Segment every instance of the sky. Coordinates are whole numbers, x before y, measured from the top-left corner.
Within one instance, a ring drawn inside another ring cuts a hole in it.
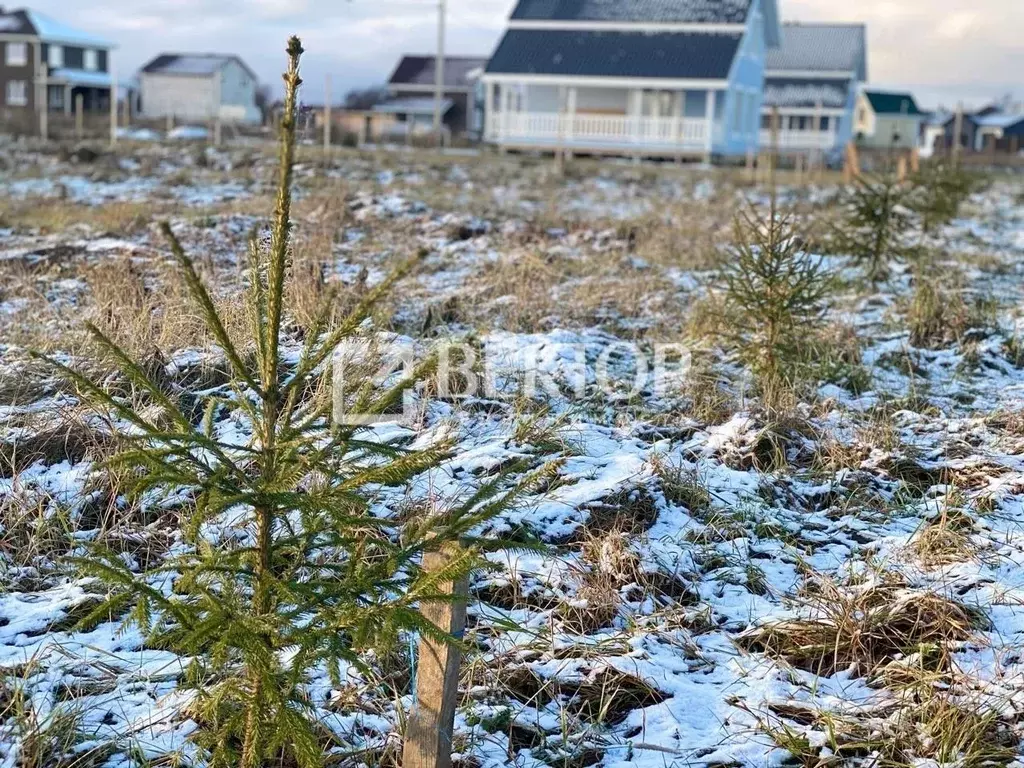
[[[134,71],[160,52],[222,52],[239,54],[260,77],[279,91],[286,37],[299,34],[307,51],[303,63],[306,103],[323,103],[326,76],[331,75],[333,100],[338,102],[348,90],[385,82],[402,53],[431,53],[436,50],[437,0],[88,0],[28,0],[29,7],[116,43],[119,72]],[[805,21],[860,21],[869,24],[869,78],[876,86],[913,89],[923,107],[952,106],[962,99],[969,107],[1012,93],[1024,101],[1024,0],[781,0],[782,19]],[[493,51],[515,0],[449,0],[448,53],[487,56]]]

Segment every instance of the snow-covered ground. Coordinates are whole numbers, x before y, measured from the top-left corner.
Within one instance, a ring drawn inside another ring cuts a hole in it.
[[[460,440],[451,459],[407,488],[382,490],[376,504],[382,515],[395,514],[418,495],[455,496],[514,459],[561,460],[557,483],[489,524],[495,534],[531,533],[550,546],[544,554],[492,554],[493,569],[475,577],[456,741],[461,764],[479,766],[759,766],[785,764],[798,743],[825,763],[871,764],[878,744],[839,745],[837,722],[859,722],[875,739],[908,711],[907,688],[891,683],[901,669],[936,674],[934,687],[964,710],[993,716],[983,735],[1024,756],[1024,355],[1019,328],[1024,287],[1024,209],[1019,181],[1003,179],[970,200],[957,219],[924,240],[932,257],[920,268],[983,318],[938,343],[913,345],[905,309],[921,273],[902,263],[876,288],[852,278],[858,270],[838,256],[827,262],[848,279],[833,303],[830,322],[856,333],[866,382],[824,381],[782,420],[765,415],[742,368],[722,349],[700,347],[712,384],[691,374],[629,394],[633,360],[614,355],[610,390],[543,392],[531,401],[494,394],[463,402],[424,402],[417,430],[455,430]],[[352,158],[337,161],[325,179],[300,179],[305,205],[296,215],[300,249],[318,243],[322,280],[349,286],[375,283],[402,254],[427,249],[421,268],[395,291],[393,328],[418,348],[447,337],[479,341],[507,384],[532,365],[564,385],[574,364],[592,384],[612,349],[628,341],[644,356],[659,342],[689,342],[718,286],[713,267],[745,192],[708,173],[613,166],[554,180],[547,168],[509,161]],[[95,456],[107,425],[83,417],[74,392],[50,379],[25,353],[34,344],[75,363],[86,359],[73,328],[86,317],[125,322],[95,307],[107,269],[137,271],[135,313],[158,312],[167,296],[166,249],[152,226],[121,234],[82,227],[46,232],[0,222],[0,384],[4,450],[0,486],[0,767],[15,768],[27,744],[25,711],[43,725],[65,710],[80,713],[78,752],[105,766],[137,765],[172,754],[196,760],[178,680],[185,660],[147,647],[137,630],[106,622],[85,633],[73,625],[97,599],[97,584],[66,574],[59,559],[102,535],[117,540],[128,558],[156,557],[174,547],[173,507],[157,507],[126,523]],[[341,690],[322,671],[309,684],[324,723],[360,756],[349,764],[387,764],[401,707],[408,707],[412,639],[389,660],[371,660],[389,684],[369,682],[353,668]],[[247,188],[227,177],[219,184],[183,185],[172,225],[225,297],[260,211],[189,214],[187,208],[245,196]],[[0,197],[48,199],[59,184],[74,203],[149,199],[174,170],[109,182],[91,181],[72,170],[0,183]],[[875,594],[887,610],[907,612],[902,639],[869,669],[849,656],[828,626],[841,611],[861,630]],[[154,358],[178,384],[217,356],[212,348],[159,336]],[[924,607],[941,598],[975,619],[965,633],[939,641],[923,632]],[[833,638],[836,647],[793,653],[771,638],[800,622]],[[785,190],[808,221],[829,213],[833,189]],[[217,429],[245,440],[244,422],[229,415]],[[916,759],[919,765],[957,764],[948,751]]]

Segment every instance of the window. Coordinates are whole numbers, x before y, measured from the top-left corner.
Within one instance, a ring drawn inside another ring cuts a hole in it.
[[[761,119],[761,126],[762,130],[770,130],[772,127],[772,116],[768,114],[762,114]]]
[[[65,92],[63,86],[48,86],[48,104],[50,109],[56,110],[60,110],[64,108],[64,98]]]
[[[98,60],[98,52],[93,49],[84,49],[84,69],[90,71],[95,71],[99,69]]]
[[[820,119],[820,129],[822,132],[826,132],[830,131],[830,116],[822,116]]]
[[[27,96],[28,90],[26,81],[8,81],[6,89],[6,104],[9,106],[26,106],[28,102]]]
[[[26,66],[28,63],[28,47],[27,43],[19,42],[8,42],[6,45],[6,57],[5,61],[7,66]]]
[[[62,46],[53,44],[50,44],[48,48],[47,61],[49,67],[54,68],[60,68],[64,66],[64,50]]]

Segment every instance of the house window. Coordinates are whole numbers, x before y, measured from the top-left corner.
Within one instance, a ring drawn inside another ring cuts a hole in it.
[[[84,69],[88,71],[97,71],[99,67],[98,62],[98,52],[93,49],[84,49]]]
[[[59,110],[64,108],[64,99],[65,91],[63,86],[48,86],[48,104],[50,109]]]
[[[19,42],[8,42],[6,45],[6,57],[5,61],[7,66],[26,66],[28,63],[28,47],[27,43]]]
[[[26,106],[28,102],[27,96],[28,90],[26,81],[8,81],[6,89],[6,104],[10,106]]]
[[[47,62],[49,67],[54,68],[62,68],[64,65],[64,50],[62,46],[53,44],[50,44],[48,48]]]
[[[762,130],[770,130],[772,127],[772,116],[768,114],[762,114],[761,119],[761,126]]]
[[[858,120],[861,125],[866,124],[867,120],[867,110],[862,107],[859,111],[859,115]]]
[[[828,116],[821,116],[820,119],[820,130],[823,132],[827,132],[831,130],[831,118]]]

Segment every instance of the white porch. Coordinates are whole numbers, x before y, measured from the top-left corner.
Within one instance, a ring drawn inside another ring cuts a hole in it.
[[[838,148],[840,144],[839,131],[843,113],[838,111],[809,110],[780,111],[777,141],[779,151],[791,153],[816,152],[828,152]],[[760,147],[765,150],[773,148],[772,110],[763,110],[760,138]]]
[[[716,88],[656,88],[501,81],[488,80],[486,86],[484,139],[503,147],[532,148],[550,151],[618,153],[632,155],[690,156],[709,158],[719,137],[717,131],[725,102],[725,92]]]

